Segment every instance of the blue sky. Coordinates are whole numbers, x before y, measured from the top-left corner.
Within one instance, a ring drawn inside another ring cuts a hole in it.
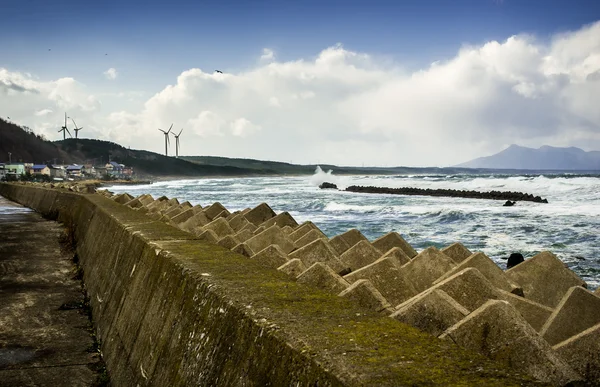
[[[313,1],[116,1],[88,2],[84,1],[2,0],[5,15],[0,26],[0,45],[4,48],[0,66],[14,67],[52,76],[84,75],[95,66],[117,66],[137,72],[141,70],[150,74],[170,74],[174,76],[191,67],[214,68],[235,71],[252,65],[257,52],[266,46],[276,49],[280,58],[286,60],[313,56],[322,49],[339,42],[349,49],[385,56],[401,61],[410,69],[450,56],[464,44],[479,44],[491,40],[501,40],[517,33],[532,33],[542,40],[558,32],[571,30],[595,21],[600,17],[600,1],[458,0],[359,1],[353,0]]]
[[[505,43],[512,35],[524,40],[532,36],[531,44],[543,51],[552,50],[552,43],[562,35],[574,33],[598,21],[600,17],[600,1],[457,0],[363,1],[213,1],[209,2],[159,1],[109,1],[98,2],[64,1],[57,2],[1,0],[3,14],[0,30],[0,68],[12,73],[27,74],[41,82],[54,82],[59,79],[72,78],[87,96],[92,95],[101,102],[95,116],[97,131],[103,131],[100,115],[108,116],[123,106],[129,114],[138,115],[150,98],[177,83],[178,76],[190,69],[198,68],[207,74],[218,68],[228,74],[238,75],[256,72],[273,60],[282,66],[299,61],[314,62],[326,49],[341,43],[344,51],[369,56],[368,68],[409,76],[428,70],[433,61],[448,62],[457,58],[464,46],[480,48],[491,42]],[[109,95],[131,93],[137,96],[124,103]],[[118,75],[110,83],[103,74],[111,67]],[[271,60],[260,59],[264,49],[274,52]],[[191,112],[185,123],[195,118],[205,110]],[[57,108],[48,105],[47,109],[58,115]],[[246,116],[224,120],[231,126],[233,121]],[[409,161],[389,159],[389,163]],[[386,163],[374,157],[373,163]],[[355,127],[358,134],[365,130]],[[443,163],[443,156],[435,163]],[[492,150],[487,146],[480,151]],[[265,123],[255,126],[265,128]],[[337,122],[340,127],[348,124]]]

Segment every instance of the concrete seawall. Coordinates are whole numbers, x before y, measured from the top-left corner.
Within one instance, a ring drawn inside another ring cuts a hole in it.
[[[201,240],[190,234],[99,195],[89,195],[25,185],[0,184],[0,194],[65,224],[73,234],[93,312],[94,321],[112,383],[116,386],[237,385],[320,385],[484,385],[488,386],[533,385],[531,381],[494,362],[390,318],[360,307],[348,300],[299,283],[280,271],[269,269],[227,249]]]

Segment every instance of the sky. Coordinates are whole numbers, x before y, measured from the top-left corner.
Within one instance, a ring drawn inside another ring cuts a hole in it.
[[[325,163],[360,166],[449,166],[495,153],[513,144],[537,148],[547,145],[600,151],[600,0],[406,0],[202,1],[95,1],[0,0],[0,116],[25,126],[53,141],[61,139],[65,112],[81,129],[80,137],[110,140],[127,147],[165,153],[164,137],[159,128],[181,132],[179,154],[252,158],[297,163]],[[171,137],[169,155],[175,155],[175,140]]]

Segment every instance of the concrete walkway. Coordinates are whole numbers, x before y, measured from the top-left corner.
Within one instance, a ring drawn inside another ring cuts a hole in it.
[[[60,250],[59,239],[62,227],[56,222],[44,220],[40,215],[0,196],[0,386],[89,386],[96,380],[99,355],[87,351],[94,343],[88,330],[89,320],[81,309],[83,298],[79,282],[73,279],[73,266],[70,255]]]

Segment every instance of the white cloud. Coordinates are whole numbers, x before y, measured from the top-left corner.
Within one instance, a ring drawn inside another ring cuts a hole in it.
[[[117,70],[114,68],[110,68],[104,72],[103,73],[106,79],[110,80],[114,80],[117,78],[118,74]]]
[[[247,137],[261,130],[260,126],[254,124],[248,120],[244,118],[238,118],[230,124],[232,135],[240,137]]]
[[[274,60],[275,58],[275,54],[273,50],[266,48],[264,48],[261,57],[260,56],[261,61],[267,61],[269,62]]]
[[[164,148],[163,138],[157,127],[186,127],[181,139],[190,153],[286,160],[362,165],[450,165],[495,152],[512,143],[529,146],[552,145],[600,149],[600,110],[596,106],[600,96],[600,26],[599,22],[575,31],[555,36],[549,43],[539,42],[533,36],[517,35],[500,42],[492,41],[479,46],[465,46],[453,57],[435,61],[432,65],[410,73],[401,70],[401,64],[384,62],[365,53],[354,52],[338,45],[324,49],[315,58],[278,62],[274,56],[243,72],[221,74],[192,69],[182,72],[174,82],[157,91],[145,90],[143,95],[151,95],[140,110],[104,112],[102,102],[83,85],[70,78],[41,82],[21,73],[0,69],[0,106],[6,107],[5,114],[24,121],[30,127],[48,128],[49,138],[58,137],[53,132],[65,109],[78,115],[77,122],[91,131],[86,134],[162,153]],[[43,109],[53,111],[39,117],[34,113]],[[263,56],[271,56],[270,51],[264,50]]]
[[[35,115],[39,117],[44,116],[45,116],[52,113],[53,111],[50,109],[43,109],[38,111],[37,112],[36,110]]]

